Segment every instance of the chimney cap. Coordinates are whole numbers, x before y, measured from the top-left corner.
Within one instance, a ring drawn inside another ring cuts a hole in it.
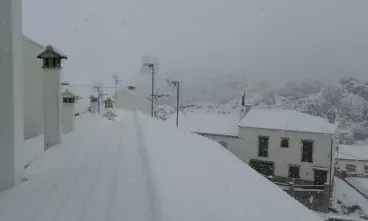
[[[53,46],[49,45],[47,45],[45,50],[37,56],[37,58],[42,59],[52,58],[61,59],[67,59],[67,56],[62,54],[62,53],[59,52],[54,49]]]

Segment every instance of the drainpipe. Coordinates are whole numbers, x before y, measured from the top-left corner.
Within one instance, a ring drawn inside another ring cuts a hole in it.
[[[329,192],[330,205],[332,202],[332,197],[331,199],[332,193],[332,189],[334,181],[334,177],[332,173],[333,165],[333,142],[334,144],[333,139],[334,141],[333,137],[331,137],[331,141],[330,156],[330,177],[329,181],[330,185]]]

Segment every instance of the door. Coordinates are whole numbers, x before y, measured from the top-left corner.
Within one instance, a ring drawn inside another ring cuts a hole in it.
[[[317,185],[325,185],[327,182],[327,171],[325,170],[314,170],[314,184]]]
[[[273,162],[269,162],[256,160],[250,160],[249,165],[251,167],[258,172],[266,176],[274,176],[274,166]]]

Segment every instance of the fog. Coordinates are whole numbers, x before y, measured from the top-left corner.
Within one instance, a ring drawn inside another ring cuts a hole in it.
[[[126,82],[137,81],[136,76],[141,75],[140,55],[149,55],[158,57],[160,61],[159,75],[163,77],[168,76],[185,81],[187,85],[196,82],[198,77],[205,82],[207,77],[229,80],[230,73],[240,76],[246,81],[266,80],[275,84],[281,84],[287,80],[300,79],[318,79],[324,81],[334,81],[343,76],[352,76],[367,80],[368,61],[368,1],[363,0],[348,1],[344,0],[232,0],[107,0],[24,0],[23,8],[24,14],[24,33],[43,44],[52,43],[69,55],[69,61],[65,64],[64,77],[68,81],[91,82],[100,81],[111,82],[111,75],[118,74]],[[55,19],[44,19],[51,16]]]

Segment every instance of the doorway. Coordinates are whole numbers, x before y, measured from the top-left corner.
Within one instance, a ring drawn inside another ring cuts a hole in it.
[[[325,170],[316,170],[318,169],[314,170],[314,185],[325,185],[327,182],[327,171]]]

